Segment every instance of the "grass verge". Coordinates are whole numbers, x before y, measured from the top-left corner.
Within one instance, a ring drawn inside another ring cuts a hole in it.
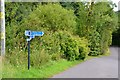
[[[40,67],[41,68],[30,67],[30,70],[27,70],[27,63],[26,65],[22,65],[16,66],[9,64],[11,63],[5,63],[7,62],[6,60],[3,67],[3,71],[2,76],[4,78],[49,78],[53,76],[54,75],[66,70],[67,69],[81,63],[91,59],[93,58],[97,58],[96,57],[92,57],[88,56],[83,62],[83,60],[75,61],[69,61],[62,59],[58,61],[52,61],[45,65]]]

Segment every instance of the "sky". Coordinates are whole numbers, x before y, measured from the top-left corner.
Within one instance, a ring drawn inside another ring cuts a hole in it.
[[[113,9],[115,10],[113,11],[118,11],[118,8],[120,11],[120,0],[112,0],[115,4],[116,2],[117,7]],[[119,7],[118,5],[119,3]]]

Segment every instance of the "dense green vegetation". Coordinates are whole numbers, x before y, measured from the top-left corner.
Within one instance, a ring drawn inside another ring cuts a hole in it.
[[[89,56],[94,56],[105,55],[109,54],[109,46],[111,45],[112,41],[112,33],[117,31],[118,27],[117,26],[117,14],[112,9],[116,6],[110,2],[95,2],[97,3],[92,2],[90,6],[89,2],[84,3],[82,2],[63,2],[51,3],[53,2],[47,3],[42,2],[40,3],[15,3],[7,2],[6,5],[6,16],[5,14],[6,20],[6,58],[8,62],[9,63],[15,66],[26,66],[27,62],[27,40],[26,42],[27,37],[24,34],[25,30],[43,31],[45,34],[41,37],[37,37],[31,41],[31,67],[34,68],[40,68],[40,67],[49,63],[52,61],[58,61],[62,59],[65,59],[69,61],[82,60],[86,59],[88,55]]]
[[[118,16],[118,27],[117,31],[114,31],[113,34],[113,38],[112,45],[117,46],[119,46],[120,48],[120,11],[117,11],[116,13]]]

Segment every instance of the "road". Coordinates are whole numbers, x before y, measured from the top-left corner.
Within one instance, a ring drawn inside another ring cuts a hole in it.
[[[120,53],[120,48],[116,47],[110,47],[111,56],[110,54],[110,56],[106,56],[99,58],[95,58],[82,63],[75,66],[59,74],[53,76],[53,78],[118,78],[118,53]]]

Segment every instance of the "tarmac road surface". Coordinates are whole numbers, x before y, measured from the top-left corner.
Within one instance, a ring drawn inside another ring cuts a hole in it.
[[[110,47],[111,56],[110,54],[110,56],[106,56],[99,58],[95,58],[82,63],[75,66],[59,74],[54,75],[52,78],[118,78],[118,53],[120,53],[120,48],[116,47]]]

